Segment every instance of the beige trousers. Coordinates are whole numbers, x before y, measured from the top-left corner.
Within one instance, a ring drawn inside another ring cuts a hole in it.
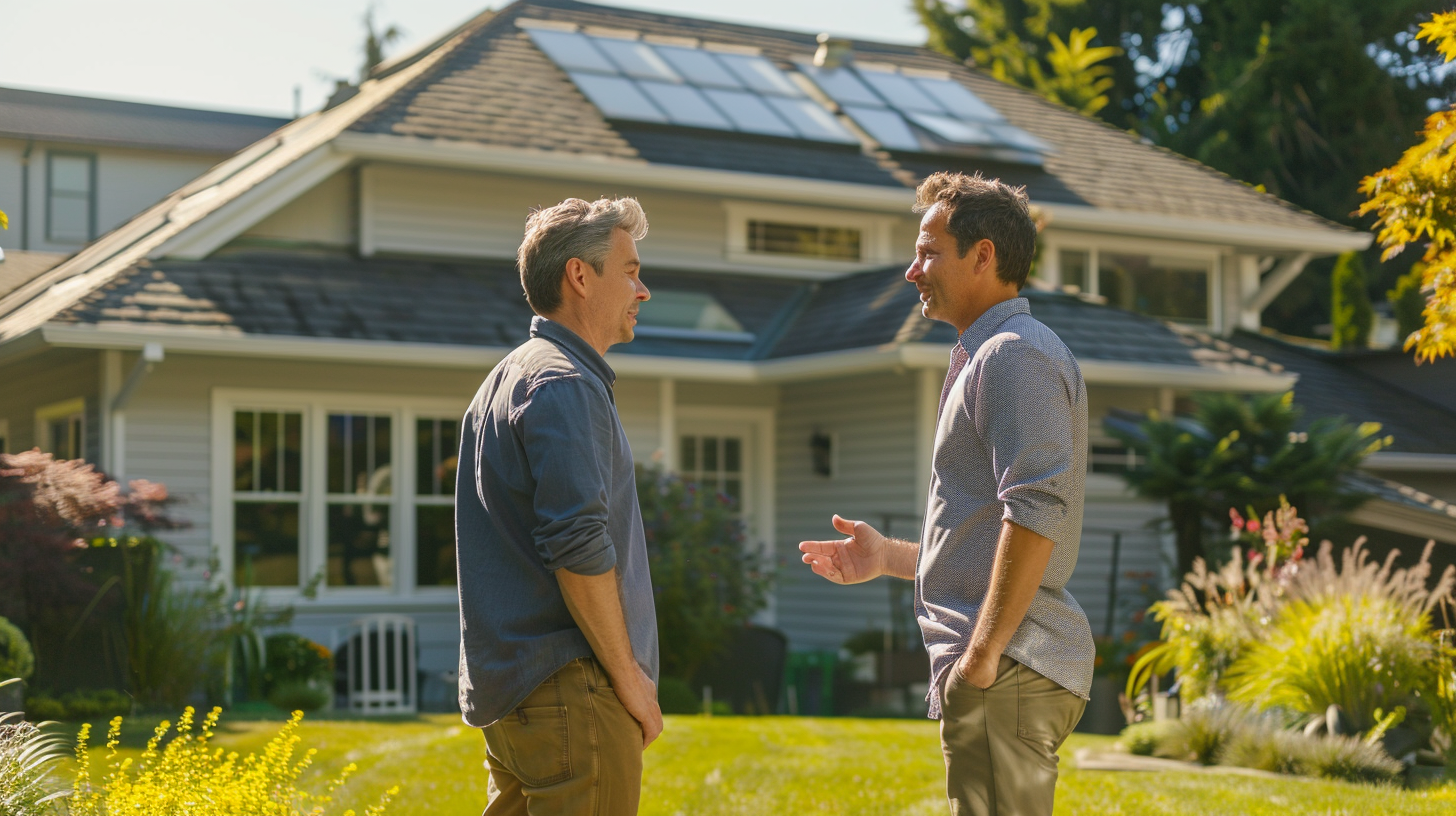
[[[941,680],[942,721],[941,738],[947,773],[947,790],[952,816],[1051,816],[1058,770],[1057,751],[1080,719],[1086,702],[1049,679],[1009,657],[1002,656],[993,685],[983,690],[964,681],[953,668]]]
[[[500,720],[484,728],[489,774],[488,804],[483,816],[635,816],[638,809],[642,771],[643,737],[640,725],[623,706],[612,689],[607,673],[594,658],[582,658],[569,663],[533,690],[517,708]]]

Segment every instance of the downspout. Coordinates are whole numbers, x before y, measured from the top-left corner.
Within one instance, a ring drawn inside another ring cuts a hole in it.
[[[126,380],[108,406],[111,418],[111,438],[112,448],[108,462],[112,477],[120,481],[125,478],[125,407],[131,396],[144,378],[153,370],[156,365],[164,360],[164,349],[160,343],[146,343],[140,356],[135,363]]]
[[[30,168],[30,158],[33,150],[34,142],[32,138],[27,143],[21,158],[21,190],[20,213],[21,228],[20,233],[20,250],[29,250],[29,236],[31,225],[29,216],[30,212],[30,194],[29,190]]]

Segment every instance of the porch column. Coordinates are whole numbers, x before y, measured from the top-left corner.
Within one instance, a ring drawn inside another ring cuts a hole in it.
[[[916,440],[915,457],[916,481],[915,485],[916,513],[923,512],[927,502],[938,416],[939,400],[945,374],[940,368],[926,369],[915,370],[915,396]]]
[[[120,481],[124,475],[124,437],[125,417],[123,412],[112,411],[112,403],[122,387],[121,354],[120,350],[110,349],[101,352],[101,375],[99,428],[101,460],[98,467]]]
[[[665,472],[673,473],[677,472],[676,413],[675,380],[671,378],[662,378],[659,382],[659,447],[661,466]]]

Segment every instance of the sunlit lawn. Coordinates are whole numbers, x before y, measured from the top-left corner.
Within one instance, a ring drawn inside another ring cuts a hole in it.
[[[642,812],[646,816],[681,814],[687,816],[797,814],[946,814],[936,723],[923,721],[792,718],[669,717],[664,735],[647,753]],[[362,809],[396,783],[403,789],[388,813],[403,816],[478,814],[485,805],[484,743],[480,734],[450,715],[429,715],[405,720],[309,720],[301,727],[302,745],[320,750],[311,780],[333,775],[350,761],[359,765],[339,804]],[[1064,760],[1057,801],[1058,815],[1234,814],[1450,814],[1456,811],[1456,786],[1426,793],[1294,778],[1266,779],[1217,774],[1078,771]],[[230,721],[225,718],[216,743],[239,751],[260,748],[282,724],[276,721]],[[1074,735],[1062,752],[1067,759],[1080,747],[1107,748],[1112,738]],[[148,733],[140,720],[128,726],[124,742],[129,753],[138,752]]]

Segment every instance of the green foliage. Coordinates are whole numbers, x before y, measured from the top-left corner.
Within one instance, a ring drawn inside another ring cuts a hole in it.
[[[1425,265],[1417,263],[1404,275],[1398,279],[1395,287],[1387,292],[1386,296],[1397,323],[1397,333],[1400,338],[1408,338],[1420,331],[1424,324],[1423,312],[1426,302],[1422,289]]]
[[[1366,274],[1361,254],[1357,252],[1348,252],[1339,256],[1334,268],[1332,280],[1332,319],[1333,331],[1331,347],[1337,350],[1367,348],[1374,317],[1374,311],[1368,294]]]
[[[165,545],[150,537],[125,537],[103,540],[95,545],[118,547],[123,567],[117,584],[122,596],[121,632],[130,689],[141,704],[180,707],[202,683],[210,668],[207,658],[214,644],[214,592],[204,589],[177,587],[174,574],[160,564]]]
[[[266,658],[265,681],[270,689],[276,684],[296,681],[332,683],[334,669],[333,656],[326,647],[294,633],[276,633],[266,639]]]
[[[1456,354],[1456,181],[1456,152],[1452,151],[1453,134],[1456,130],[1456,107],[1448,107],[1429,115],[1419,135],[1420,141],[1404,153],[1395,164],[1362,180],[1359,190],[1367,196],[1358,213],[1377,215],[1378,240],[1385,249],[1384,259],[1400,254],[1408,244],[1425,242],[1421,288],[1428,292],[1421,326],[1406,338],[1405,349],[1414,349],[1418,362]],[[1448,62],[1456,57],[1456,12],[1447,11],[1422,24],[1419,38],[1435,45]]]
[[[8,620],[0,616],[0,680],[15,678],[23,680],[30,678],[34,670],[35,662],[33,651],[23,632]]]
[[[1332,417],[1317,420],[1300,431],[1303,410],[1294,405],[1292,393],[1245,398],[1226,394],[1206,394],[1196,397],[1196,411],[1191,418],[1164,418],[1153,412],[1138,423],[1111,416],[1105,423],[1108,432],[1134,448],[1147,463],[1123,475],[1130,486],[1143,497],[1167,502],[1176,539],[1180,574],[1192,572],[1194,559],[1205,556],[1208,533],[1223,521],[1230,507],[1249,507],[1256,516],[1277,508],[1283,497],[1306,512],[1315,526],[1359,505],[1366,497],[1348,487],[1344,480],[1367,456],[1390,442],[1378,436],[1380,425],[1373,423],[1354,425]]]
[[[1147,756],[1155,755],[1159,748],[1166,743],[1172,730],[1177,727],[1175,720],[1146,720],[1131,724],[1125,728],[1119,739],[1119,743],[1125,751],[1134,755]]]
[[[25,703],[27,713],[32,719],[66,721],[103,719],[130,714],[133,708],[133,700],[124,693],[111,689],[68,692],[58,698],[43,694],[28,696]]]
[[[1394,553],[1382,563],[1371,562],[1361,542],[1343,552],[1342,565],[1337,566],[1327,543],[1313,562],[1304,561],[1291,577],[1278,583],[1277,605],[1269,623],[1223,679],[1230,699],[1264,708],[1280,708],[1310,716],[1324,713],[1331,705],[1338,705],[1359,733],[1376,727],[1381,711],[1422,706],[1438,692],[1435,668],[1438,652],[1430,615],[1439,606],[1451,603],[1456,585],[1456,569],[1449,567],[1430,588],[1430,545],[1418,563],[1409,569],[1393,569]]]
[[[0,814],[7,816],[40,816],[60,813],[59,802],[68,793],[56,777],[55,768],[68,753],[64,741],[25,721],[19,712],[0,714]]]
[[[300,711],[305,713],[319,710],[328,706],[332,700],[331,688],[318,680],[289,680],[272,685],[267,697],[269,704],[285,711]]]
[[[1356,782],[1392,784],[1398,781],[1404,767],[1389,756],[1379,747],[1351,737],[1328,736],[1309,740],[1309,749],[1302,760],[1309,768],[1313,775],[1325,778]]]
[[[657,690],[659,705],[664,714],[696,714],[702,712],[702,703],[688,681],[677,677],[663,676]]]
[[[658,620],[662,675],[687,679],[722,646],[730,628],[743,625],[764,605],[769,582],[762,570],[758,548],[748,542],[744,525],[730,499],[675,477],[638,469],[637,482]]]

